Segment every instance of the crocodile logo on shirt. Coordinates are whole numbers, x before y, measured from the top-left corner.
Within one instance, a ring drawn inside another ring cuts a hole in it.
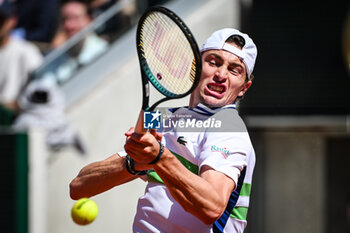
[[[180,136],[177,138],[177,142],[182,145],[186,146],[187,141],[184,139],[184,136]]]

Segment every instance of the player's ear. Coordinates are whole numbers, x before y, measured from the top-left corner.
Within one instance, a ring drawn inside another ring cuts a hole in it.
[[[243,86],[242,87],[241,91],[238,93],[238,97],[242,97],[249,88],[251,86],[252,82],[251,80],[246,82],[245,82]]]

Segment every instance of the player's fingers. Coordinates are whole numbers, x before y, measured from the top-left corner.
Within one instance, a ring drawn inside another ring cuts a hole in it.
[[[141,137],[142,139],[143,134],[136,133],[136,132],[129,131],[124,134],[126,136],[126,140],[130,140],[129,139],[133,140],[137,142],[141,142]]]
[[[130,136],[130,139],[143,145],[144,146],[150,146],[154,144],[156,140],[155,136],[148,132],[144,134],[140,134],[135,132]]]
[[[127,137],[132,135],[135,131],[135,127],[131,127],[125,134],[126,137],[127,135]]]
[[[139,148],[135,147],[131,144],[126,144],[124,147],[125,152],[135,161],[147,164],[149,159],[146,155],[145,157],[145,153],[142,153],[142,149],[140,152]]]
[[[147,132],[146,134],[142,134],[134,132],[131,136],[131,139],[132,137],[135,141],[142,142],[147,141]]]
[[[137,141],[132,137],[126,140],[126,142],[124,146],[125,151],[129,154],[129,153],[133,153],[133,154],[138,161],[141,161],[146,162],[143,160],[147,160],[147,161],[154,157],[159,153],[159,144],[157,140],[152,136],[153,140],[145,142],[141,142]]]
[[[158,132],[157,131],[155,136],[157,140],[157,141],[161,141],[162,139],[162,134]]]
[[[142,148],[143,146],[143,145],[139,143],[140,142],[134,140],[132,137],[128,137],[124,146],[125,147],[126,147],[131,150],[137,150],[138,148]]]
[[[157,141],[161,141],[162,137],[162,134],[158,132],[154,129],[151,129],[150,132],[156,139]]]
[[[150,129],[149,132],[153,135],[157,134],[156,133],[156,130],[154,129]]]
[[[126,149],[131,150],[135,153],[142,154],[149,153],[148,150],[150,150],[149,147],[152,147],[153,144],[152,143],[147,141],[145,142],[141,140],[134,140],[136,139],[132,136],[127,139],[125,144],[124,147]]]
[[[124,145],[124,149],[127,154],[134,159],[136,159],[137,158],[136,153],[135,153],[137,149],[132,143],[133,142],[128,142]]]

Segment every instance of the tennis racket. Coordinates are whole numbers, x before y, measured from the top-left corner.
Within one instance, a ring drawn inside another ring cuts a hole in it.
[[[145,111],[152,111],[161,103],[167,100],[181,98],[191,93],[196,86],[199,80],[201,72],[201,58],[199,49],[194,37],[187,26],[175,13],[164,7],[156,6],[148,9],[141,17],[138,23],[137,32],[137,50],[141,71],[143,99],[142,108],[135,128],[135,132],[142,133],[146,131],[143,127],[143,116]],[[149,82],[153,85],[155,89],[161,93],[163,97],[156,101],[153,105],[149,106],[150,87]]]

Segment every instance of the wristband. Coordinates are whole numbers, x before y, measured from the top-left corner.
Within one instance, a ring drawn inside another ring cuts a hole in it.
[[[159,153],[155,159],[151,162],[148,164],[152,165],[150,164],[155,164],[157,161],[158,163],[158,161],[162,155],[164,151],[164,146],[159,140],[160,150],[159,148]]]
[[[129,173],[133,175],[145,175],[147,174],[147,170],[143,170],[139,171],[140,170],[135,170],[134,165],[134,160],[128,155],[126,155],[126,168]]]

